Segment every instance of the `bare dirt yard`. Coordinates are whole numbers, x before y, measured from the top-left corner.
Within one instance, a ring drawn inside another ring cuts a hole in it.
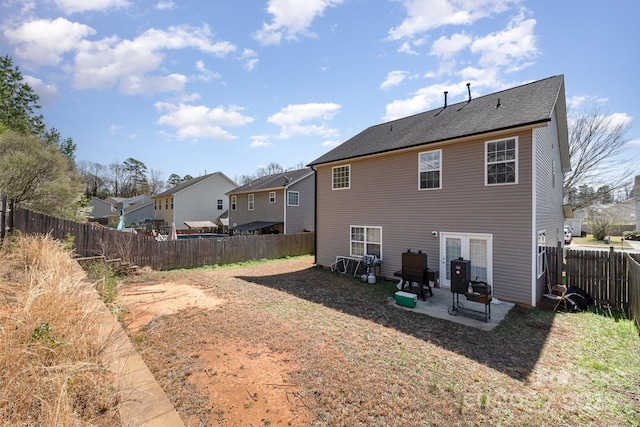
[[[382,281],[372,285],[313,266],[312,256],[242,265],[167,272],[148,271],[123,279],[119,301],[128,311],[124,321],[134,344],[167,394],[187,426],[328,426],[573,425],[638,425],[640,421],[640,340],[631,323],[592,313],[555,314],[548,310],[514,308],[502,324],[490,333],[399,309],[389,302],[395,283]]]

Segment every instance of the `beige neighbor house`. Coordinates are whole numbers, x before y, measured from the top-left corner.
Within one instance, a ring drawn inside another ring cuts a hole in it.
[[[315,173],[310,167],[267,176],[256,179],[227,193],[229,197],[229,228],[231,234],[274,234],[279,233],[286,234],[313,231],[315,227],[314,219],[315,207]]]
[[[560,75],[473,99],[470,86],[468,99],[448,106],[446,100],[441,108],[370,127],[309,164],[316,170],[316,264],[329,267],[340,256],[360,257],[365,254],[374,254],[381,258],[381,275],[390,279],[401,266],[401,254],[409,249],[427,253],[429,270],[436,271],[441,287],[450,287],[450,261],[460,257],[471,261],[471,278],[488,281],[498,299],[535,306],[542,300],[546,249],[563,241],[563,172],[570,170],[564,82],[564,77]]]
[[[228,209],[228,200],[226,193],[236,187],[236,183],[219,171],[186,181],[153,197],[155,204],[154,219],[163,221],[166,226],[170,226],[174,222],[177,230],[184,230],[189,228],[186,223],[196,222],[201,224],[209,222],[215,224],[217,219]]]

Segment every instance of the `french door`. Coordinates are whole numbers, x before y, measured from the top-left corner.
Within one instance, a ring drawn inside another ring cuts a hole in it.
[[[440,285],[445,288],[450,288],[450,265],[451,261],[461,258],[471,261],[471,267],[470,276],[472,280],[484,281],[490,284],[492,283],[492,236],[484,234],[471,234],[441,233],[440,238]]]

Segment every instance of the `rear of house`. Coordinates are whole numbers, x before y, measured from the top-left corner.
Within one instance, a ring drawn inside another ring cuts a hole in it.
[[[401,267],[401,254],[408,249],[427,253],[429,269],[437,272],[442,287],[449,287],[451,261],[460,257],[471,260],[471,277],[491,283],[496,298],[535,306],[542,294],[546,247],[555,246],[562,240],[562,176],[568,165],[568,153],[563,77],[556,77],[369,128],[312,163],[317,175],[316,222],[316,263],[329,267],[339,255],[356,257],[373,253],[382,259],[381,274],[389,279]]]

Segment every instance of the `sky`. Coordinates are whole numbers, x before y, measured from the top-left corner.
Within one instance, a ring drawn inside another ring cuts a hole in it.
[[[291,169],[305,165],[370,126],[440,107],[446,90],[449,104],[468,99],[467,82],[474,97],[563,73],[570,116],[597,108],[614,122],[632,125],[626,154],[640,175],[640,84],[638,80],[640,60],[640,2],[636,0],[258,0],[227,1],[199,0],[3,0],[0,4],[0,55],[10,55],[38,96],[45,123],[76,143],[76,162],[111,164],[134,158],[167,179],[171,174],[196,176],[219,171],[236,180],[272,163]]]

